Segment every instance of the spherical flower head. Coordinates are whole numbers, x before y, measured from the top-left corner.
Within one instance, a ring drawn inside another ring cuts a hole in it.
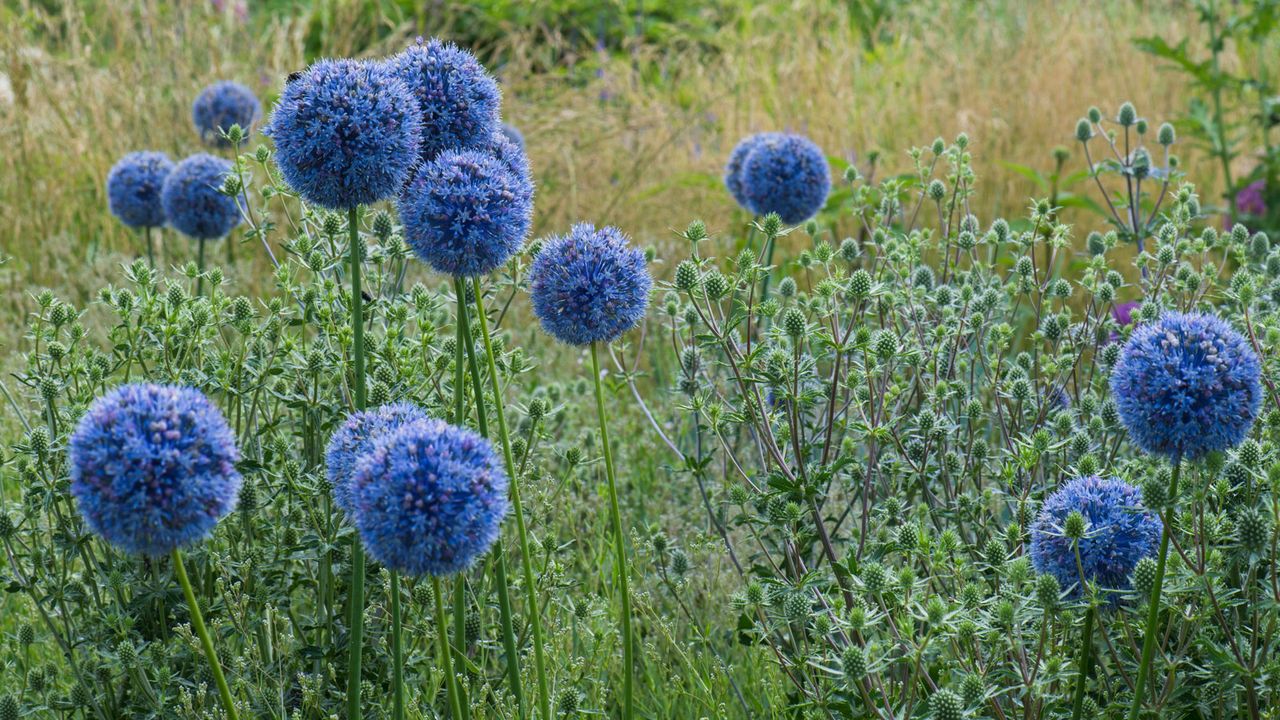
[[[756,211],[748,204],[749,200],[742,183],[742,167],[747,157],[765,138],[778,135],[777,133],[757,133],[744,138],[736,145],[731,153],[725,169],[724,182],[736,202],[742,207],[754,213]]]
[[[629,246],[626,236],[617,228],[609,226],[597,229],[592,225],[583,223],[574,226],[567,235],[552,238],[544,246],[532,263],[529,276],[533,308],[544,329],[560,341],[572,345],[584,345],[596,342],[611,342],[638,324],[644,317],[652,284],[643,252]]]
[[[489,154],[496,158],[524,184],[530,197],[533,193],[533,180],[532,173],[528,158],[523,145],[523,141],[519,144],[514,143],[503,131],[494,131],[484,149]]]
[[[1136,328],[1125,346],[1110,380],[1122,421],[1134,443],[1148,453],[1193,461],[1212,451],[1226,450],[1242,442],[1258,413],[1262,399],[1260,361],[1247,340],[1224,321],[1212,315],[1168,312],[1155,322]]]
[[[196,98],[192,106],[192,116],[193,122],[202,139],[222,147],[228,147],[232,144],[221,135],[233,125],[239,125],[247,134],[261,117],[262,109],[260,101],[248,87],[234,81],[220,81],[205,87]]]
[[[514,126],[505,122],[501,122],[499,128],[500,132],[513,144],[522,151],[527,151],[526,142],[522,132]]]
[[[1101,590],[1123,590],[1129,587],[1131,575],[1139,560],[1156,552],[1163,526],[1159,518],[1142,505],[1140,490],[1119,479],[1090,476],[1068,481],[1046,499],[1039,515],[1031,527],[1030,554],[1033,565],[1038,572],[1052,574],[1073,597],[1081,596],[1081,570],[1085,579],[1096,584]],[[1086,523],[1084,534],[1078,539],[1079,561],[1077,565],[1076,542],[1063,531],[1068,517],[1074,512],[1081,513]]]
[[[174,164],[163,152],[131,152],[119,160],[108,173],[106,183],[109,211],[128,227],[159,227],[164,225],[166,220],[165,210],[161,201],[161,192],[166,178],[174,168]]]
[[[231,163],[224,159],[202,153],[191,156],[180,162],[166,178],[161,195],[163,209],[171,226],[192,238],[215,239],[227,235],[242,219],[235,199],[220,192],[225,180],[232,168]]]
[[[820,148],[807,138],[797,135],[768,134],[759,140],[742,161],[741,186],[747,201],[745,205],[759,215],[777,213],[784,223],[794,225],[809,219],[820,210],[825,203],[830,189],[830,176],[828,164]]]
[[[276,142],[276,159],[284,179],[305,201],[330,209],[341,210],[391,197],[404,185],[418,159],[423,118],[406,85],[379,65],[355,60],[323,60],[315,63],[286,84],[264,133]]]
[[[373,450],[358,461],[352,481],[355,525],[370,555],[391,569],[414,575],[449,575],[466,569],[488,550],[499,537],[501,523],[508,510],[508,478],[490,443],[476,433],[431,418],[412,422],[377,442]]]
[[[401,80],[414,96],[422,115],[420,154],[424,160],[431,160],[448,149],[480,149],[488,142],[492,133],[499,128],[500,91],[495,80],[471,53],[452,44],[435,39],[424,42],[420,37],[417,42],[385,62],[388,71]]]
[[[109,542],[131,553],[159,556],[209,537],[218,520],[234,508],[242,480],[234,466],[239,457],[233,432],[218,409],[201,392],[187,387],[149,384],[123,385],[92,403],[69,441],[70,490],[89,528]]]
[[[326,461],[327,475],[335,504],[350,517],[354,512],[352,497],[352,477],[359,459],[370,452],[379,440],[393,433],[408,423],[428,417],[425,411],[416,405],[406,402],[397,402],[353,413],[331,437],[326,450]]]
[[[503,265],[519,250],[529,232],[532,221],[532,187],[514,174],[497,158],[480,151],[446,151],[434,160],[421,166],[401,195],[398,204],[406,241],[420,258],[438,272],[457,277],[467,277],[485,274]]]

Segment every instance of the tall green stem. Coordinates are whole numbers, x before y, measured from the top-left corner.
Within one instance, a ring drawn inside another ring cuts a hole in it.
[[[495,579],[498,595],[503,645],[507,660],[508,683],[517,705],[518,717],[525,718],[524,699],[520,674],[516,640],[511,609],[509,586],[507,579],[506,557],[500,538],[494,549],[495,569]],[[472,388],[476,398],[477,427],[481,435],[488,438],[487,413],[483,399],[483,387],[473,342],[467,342],[466,348]],[[466,289],[462,278],[455,278],[455,295],[458,305],[458,318],[464,335],[470,337],[469,321],[465,301]]]
[[[392,624],[393,687],[393,720],[405,720],[405,703],[403,681],[402,614],[400,591],[400,577],[398,572],[394,571],[390,573],[390,585]]]
[[[624,661],[623,704],[623,720],[631,720],[633,712],[633,695],[634,653],[626,550],[616,486],[615,472],[608,433],[602,380],[598,354],[598,342],[590,344],[597,411],[607,478],[616,556],[615,562],[621,596]]]
[[[205,266],[205,254],[206,238],[199,238],[197,241],[198,248],[197,255],[197,268],[198,272],[197,281],[197,296],[203,296],[203,286]]]
[[[1078,665],[1078,673],[1073,702],[1072,720],[1081,720],[1081,716],[1092,656],[1092,640],[1095,617],[1095,608],[1091,600],[1086,611]]]
[[[539,695],[538,700],[542,720],[552,720],[539,604],[520,491],[505,415],[500,383],[485,311],[479,278],[473,278],[474,299],[481,336],[485,347],[489,377],[495,402],[494,409],[508,477],[513,511],[516,520],[518,540],[520,548],[527,607],[534,648],[535,666]]]
[[[451,650],[449,646],[447,620],[444,609],[443,590],[438,576],[431,577],[435,609],[436,628],[442,665],[446,683],[446,693],[450,709],[450,717],[457,720],[461,717],[461,706],[456,685],[456,678],[453,671],[451,656]]]
[[[1139,670],[1134,689],[1133,703],[1129,715],[1130,720],[1137,720],[1141,710],[1146,683],[1151,673],[1151,667],[1157,643],[1160,603],[1168,549],[1172,527],[1172,505],[1177,495],[1181,464],[1181,458],[1175,458],[1172,470],[1166,499],[1169,504],[1165,513],[1154,582],[1149,599],[1149,604],[1144,633],[1144,641]]]
[[[238,720],[238,715],[226,680],[221,667],[213,644],[203,620],[194,591],[186,572],[181,552],[176,549],[170,553],[175,573],[184,593],[188,606],[193,628],[200,640],[223,705],[229,719]]]
[[[153,271],[156,265],[155,260],[154,245],[152,232],[154,232],[152,228],[148,226],[144,230],[147,253],[150,267]]]
[[[361,670],[364,612],[365,557],[363,548],[358,536],[353,534],[352,539],[351,577],[349,597],[350,603],[348,650],[347,703],[347,720],[360,720],[362,716],[361,693]],[[353,358],[354,410],[360,411],[366,408],[366,383],[364,361],[363,299],[361,285],[361,256],[358,223],[358,208],[353,207],[348,210],[350,280],[351,288],[351,319],[353,334]]]
[[[464,426],[467,420],[464,360],[464,348],[470,347],[472,343],[467,321],[466,295],[456,296],[457,315],[455,323],[455,355],[453,391],[454,413],[454,425]],[[459,667],[463,667],[465,648],[465,580],[459,575],[455,586],[454,605],[454,633],[453,650]],[[465,720],[469,715],[469,706],[464,696],[466,690],[455,682],[454,691],[458,694],[459,720]]]

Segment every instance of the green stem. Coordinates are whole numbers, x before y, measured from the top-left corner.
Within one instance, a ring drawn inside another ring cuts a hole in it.
[[[516,520],[518,540],[520,548],[527,608],[534,648],[535,668],[539,695],[538,700],[542,720],[552,720],[539,604],[520,491],[506,420],[499,379],[486,315],[483,305],[482,293],[479,278],[472,278],[477,319],[486,352],[488,372],[495,402],[494,408],[508,476],[513,511]]]
[[[498,595],[503,645],[507,660],[508,682],[517,705],[519,719],[525,717],[525,709],[511,605],[505,553],[499,540],[494,549],[496,583]],[[472,387],[476,398],[477,426],[481,435],[488,438],[487,413],[483,400],[483,389],[474,344],[467,342],[466,347]],[[470,336],[468,313],[465,304],[466,289],[461,278],[454,278],[455,294],[458,304],[458,318],[465,335]]]
[[[1169,542],[1172,529],[1172,505],[1165,514],[1157,563],[1156,575],[1149,599],[1148,613],[1145,626],[1143,647],[1138,675],[1135,683],[1133,701],[1129,715],[1130,720],[1137,720],[1141,710],[1145,686],[1151,672],[1151,667],[1157,643],[1159,612]],[[1181,458],[1175,458],[1167,494],[1167,502],[1171,504],[1177,496],[1181,464]]]
[[[206,238],[199,238],[197,242],[198,247],[197,256],[197,268],[198,272],[197,281],[197,296],[203,296],[203,285],[205,265],[205,254]]]
[[[1078,665],[1078,675],[1073,702],[1072,720],[1080,720],[1081,716],[1087,683],[1087,678],[1090,671],[1092,656],[1092,640],[1095,617],[1095,608],[1091,601],[1086,611]]]
[[[150,268],[153,270],[155,269],[155,259],[154,246],[152,232],[152,228],[148,226],[144,230],[145,239]]]
[[[634,671],[633,640],[626,551],[617,492],[614,465],[608,435],[602,379],[598,355],[598,343],[592,342],[591,354],[596,403],[608,485],[613,534],[615,539],[616,563],[621,596],[624,661],[623,696],[623,720],[630,720],[633,712],[633,675]]]
[[[392,626],[393,684],[393,720],[405,720],[405,704],[403,680],[402,614],[401,608],[400,577],[398,572],[392,571],[390,575],[390,583]]]
[[[361,693],[361,670],[364,612],[365,557],[363,548],[358,536],[353,534],[352,543],[348,653],[347,698],[347,720],[360,720],[362,716]],[[353,334],[353,358],[354,410],[359,411],[365,409],[366,397],[366,384],[364,362],[363,300],[361,286],[361,259],[358,222],[358,209],[353,207],[348,210],[350,280],[351,288],[351,319]]]
[[[465,294],[456,296],[457,312],[455,324],[455,361],[453,390],[454,408],[454,425],[465,426],[467,420],[464,357],[464,351],[472,345],[471,335],[467,322],[467,312]],[[454,635],[453,650],[459,667],[463,667],[465,648],[465,582],[460,574],[455,587],[454,610]],[[465,689],[455,683],[455,691],[458,695],[459,720],[466,720],[469,714],[469,705],[462,697]]]
[[[193,628],[200,640],[223,705],[230,720],[238,720],[238,715],[226,680],[221,667],[213,644],[203,620],[195,594],[185,569],[181,552],[175,548],[171,553],[175,573],[185,595],[188,605]]]
[[[456,682],[452,666],[451,653],[448,640],[447,621],[444,608],[443,591],[438,576],[432,576],[431,580],[434,598],[436,626],[439,648],[441,654],[443,671],[445,675],[446,689],[450,712],[450,717],[456,720],[461,717],[461,707],[457,693]]]

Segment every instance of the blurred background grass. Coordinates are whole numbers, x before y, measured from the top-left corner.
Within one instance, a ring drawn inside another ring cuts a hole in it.
[[[506,119],[524,131],[539,184],[535,233],[558,231],[579,219],[620,225],[643,243],[667,243],[671,229],[702,217],[715,232],[740,231],[748,218],[734,206],[719,179],[729,150],[743,134],[773,128],[807,132],[837,163],[854,161],[866,172],[869,153],[880,152],[882,172],[909,171],[908,148],[966,131],[979,175],[979,217],[1020,213],[1042,190],[1010,163],[1052,171],[1054,146],[1069,147],[1068,173],[1084,166],[1071,137],[1076,119],[1092,104],[1110,113],[1126,98],[1155,124],[1186,104],[1185,80],[1124,39],[1152,35],[1179,38],[1199,32],[1183,3],[1122,0],[1070,3],[983,0],[963,3],[866,0],[802,2],[583,0],[462,2],[226,0],[205,2],[6,0],[0,12],[4,77],[0,79],[0,243],[7,303],[24,303],[33,287],[51,286],[74,301],[82,299],[140,245],[107,211],[102,179],[118,156],[140,148],[162,150],[177,158],[202,149],[189,119],[190,101],[203,85],[225,77],[247,83],[270,107],[286,75],[322,55],[379,57],[393,52],[418,34],[448,37],[476,50],[504,83]],[[1219,172],[1205,156],[1180,147],[1184,165],[1208,204],[1221,196]],[[185,240],[169,234],[167,259],[179,262],[190,255]],[[1102,226],[1102,218],[1082,211],[1067,216],[1084,230]],[[242,257],[262,254],[246,244]]]

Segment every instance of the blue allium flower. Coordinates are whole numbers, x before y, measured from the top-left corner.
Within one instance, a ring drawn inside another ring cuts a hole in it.
[[[233,125],[239,125],[247,135],[261,116],[262,110],[260,101],[248,87],[232,81],[220,81],[205,87],[193,102],[192,117],[194,124],[202,139],[225,147],[231,144],[221,135]]]
[[[510,140],[508,136],[502,132],[496,131],[491,135],[489,143],[484,147],[487,152],[501,161],[505,167],[513,173],[519,182],[526,186],[527,193],[531,199],[533,192],[533,178],[528,158],[522,144],[518,145]]]
[[[569,345],[583,345],[598,341],[611,342],[638,324],[644,317],[652,283],[643,252],[629,246],[625,235],[614,226],[597,229],[592,225],[584,223],[573,226],[569,234],[549,240],[531,264],[529,278],[534,311],[546,332]]]
[[[164,152],[131,152],[119,160],[108,173],[106,183],[109,211],[129,227],[159,227],[164,225],[166,220],[165,210],[161,201],[161,193],[165,179],[175,166]]]
[[[201,392],[187,387],[143,384],[123,385],[92,403],[69,441],[71,491],[88,526],[109,542],[131,553],[161,555],[208,537],[219,519],[234,509],[242,479],[233,466],[239,457],[233,432],[217,408]]]
[[[508,510],[508,479],[490,443],[472,431],[430,418],[410,423],[375,444],[375,449],[358,461],[353,479],[354,519],[357,530],[372,557],[392,569],[415,575],[445,575],[462,571],[485,553],[499,537],[501,523]]]
[[[406,85],[417,101],[423,118],[420,149],[423,160],[431,160],[446,150],[479,149],[487,143],[491,135],[499,126],[500,91],[495,80],[471,53],[450,43],[434,39],[424,42],[420,37],[417,42],[385,62],[385,67]]]
[[[528,182],[522,182],[499,159],[478,151],[448,151],[421,166],[401,195],[398,205],[406,240],[418,256],[439,272],[453,276],[473,276],[485,274],[506,263],[521,247],[530,229],[532,218],[532,189]]]
[[[345,209],[391,197],[404,185],[417,161],[423,118],[407,87],[379,64],[347,60],[319,60],[287,84],[264,132],[276,142],[276,159],[285,180],[305,201],[331,209]]]
[[[522,151],[527,151],[526,142],[522,132],[511,124],[502,121],[499,128],[500,131],[508,140]]]
[[[352,476],[359,459],[371,451],[378,440],[394,432],[409,422],[427,418],[425,411],[412,403],[399,402],[352,414],[331,437],[326,452],[327,475],[335,504],[349,516],[354,512],[351,489]]]
[[[200,152],[181,161],[167,177],[162,190],[162,204],[170,225],[190,237],[208,239],[220,238],[228,234],[242,219],[235,199],[222,193],[220,189],[232,168],[229,161]]]
[[[804,136],[790,134],[766,133],[758,137],[740,159],[740,170],[737,176],[741,193],[745,201],[743,205],[758,215],[777,213],[786,224],[797,224],[808,219],[818,212],[825,203],[830,189],[830,175],[827,161],[820,148]]]
[[[749,204],[749,199],[742,183],[742,169],[744,161],[751,151],[755,149],[763,139],[777,135],[777,133],[758,133],[743,138],[734,148],[727,162],[724,179],[727,188],[737,203],[745,209],[755,212]]]
[[[1193,460],[1209,452],[1228,449],[1242,442],[1258,413],[1262,399],[1260,361],[1247,340],[1224,321],[1212,315],[1169,312],[1156,321],[1134,330],[1111,377],[1111,388],[1115,396],[1122,421],[1134,443],[1150,454]]]
[[[1036,571],[1054,575],[1063,588],[1071,588],[1070,595],[1077,597],[1081,594],[1081,569],[1086,579],[1107,590],[1122,590],[1130,587],[1130,577],[1139,560],[1156,552],[1163,526],[1158,516],[1143,507],[1138,489],[1119,479],[1091,476],[1070,480],[1046,499],[1039,515],[1031,527],[1030,556]],[[1067,518],[1075,510],[1086,519],[1085,535],[1079,539],[1079,567],[1076,559],[1075,542],[1064,535],[1063,527]]]

